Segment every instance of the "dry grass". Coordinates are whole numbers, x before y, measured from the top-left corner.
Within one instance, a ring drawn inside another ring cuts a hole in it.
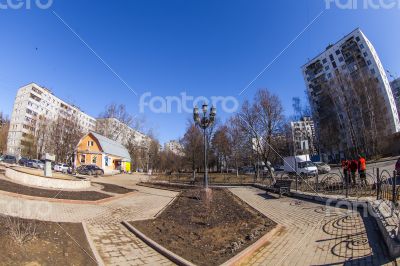
[[[31,221],[27,222],[22,221],[20,218],[16,217],[12,217],[8,216],[6,220],[6,228],[8,233],[13,241],[19,245],[24,245],[25,243],[35,239],[37,236],[37,225],[36,221]]]

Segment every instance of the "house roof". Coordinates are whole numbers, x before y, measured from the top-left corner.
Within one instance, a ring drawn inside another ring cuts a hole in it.
[[[123,145],[118,142],[117,142],[99,134],[94,132],[90,132],[98,141],[104,153],[117,156],[123,158],[123,160],[130,161],[131,159],[130,155],[128,151]]]

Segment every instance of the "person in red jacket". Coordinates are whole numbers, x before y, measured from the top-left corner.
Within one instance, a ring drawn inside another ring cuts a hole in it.
[[[352,185],[355,185],[356,183],[356,174],[358,167],[358,162],[354,157],[354,159],[350,161],[350,168],[352,183]]]
[[[367,185],[366,176],[366,160],[363,155],[359,155],[358,166],[359,178],[360,176],[361,185],[365,184],[366,185]]]

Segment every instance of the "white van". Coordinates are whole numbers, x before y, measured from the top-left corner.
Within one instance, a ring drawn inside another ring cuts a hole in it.
[[[318,172],[317,168],[313,162],[311,162],[310,157],[309,155],[296,155],[298,156],[293,156],[285,157],[284,160],[284,171],[289,174],[295,174],[297,171],[297,174],[302,175],[313,176],[318,174]]]

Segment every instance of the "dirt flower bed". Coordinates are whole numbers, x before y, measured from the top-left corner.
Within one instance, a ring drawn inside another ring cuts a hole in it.
[[[127,188],[112,184],[107,183],[93,182],[96,184],[103,186],[102,191],[114,193],[119,194],[126,194],[134,191],[136,190]]]
[[[39,197],[61,199],[80,200],[93,201],[112,197],[109,195],[94,191],[69,191],[51,190],[31,187],[22,185],[2,179],[0,179],[0,190],[19,194],[32,196]]]
[[[154,220],[139,221],[129,222],[146,235],[166,248],[184,258],[198,265],[219,265],[232,257],[253,243],[270,230],[276,225],[273,221],[264,216],[233,195],[228,190],[222,189],[213,189],[210,197],[207,199],[203,190],[198,189],[183,190],[179,197]]]
[[[1,249],[0,256],[0,265],[93,265],[97,265],[86,238],[82,225],[78,223],[58,223],[29,220],[4,216],[0,216],[0,245]]]

